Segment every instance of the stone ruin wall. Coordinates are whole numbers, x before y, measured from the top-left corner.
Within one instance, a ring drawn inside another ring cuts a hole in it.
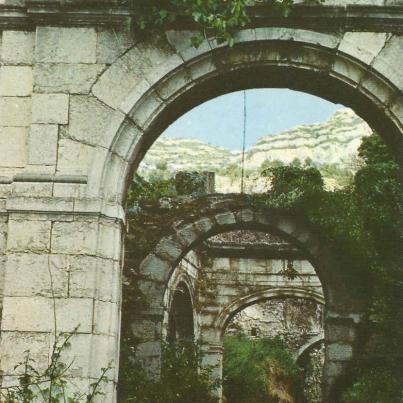
[[[70,331],[80,324],[79,333],[69,353],[72,358],[77,357],[69,376],[85,389],[110,361],[118,362],[120,318],[122,255],[125,215],[123,203],[125,178],[131,164],[145,150],[136,146],[138,139],[149,136],[149,125],[180,91],[186,92],[184,87],[200,83],[212,72],[222,79],[228,72],[219,69],[226,64],[229,70],[243,58],[257,62],[249,43],[258,40],[260,46],[267,41],[277,40],[281,45],[281,65],[303,66],[297,72],[308,70],[334,78],[340,90],[347,82],[359,108],[362,94],[370,94],[361,114],[374,122],[380,117],[386,133],[402,126],[402,103],[401,0],[329,0],[325,3],[336,8],[322,9],[327,22],[335,22],[334,30],[328,30],[301,15],[294,27],[264,27],[243,31],[235,38],[242,52],[231,57],[216,43],[195,50],[189,44],[189,35],[171,31],[161,38],[140,42],[127,28],[127,12],[119,8],[100,7],[96,15],[86,2],[73,2],[77,7],[70,9],[64,7],[68,2],[30,2],[28,8],[24,1],[4,0],[0,6],[1,33],[0,38],[0,264],[1,317],[0,364],[4,382],[13,381],[14,365],[23,359],[24,351],[30,348],[41,363],[48,363],[54,329],[53,304],[49,273],[53,274],[59,330]],[[349,344],[354,337],[347,335],[335,348],[331,358],[337,361],[329,373],[329,379],[338,375],[351,355]],[[110,374],[111,379],[104,402],[115,402],[115,384],[118,376],[116,367]],[[210,60],[212,48],[221,62],[218,67]],[[206,63],[192,63],[200,55]],[[327,89],[319,88],[320,95],[328,95]],[[354,310],[345,320],[358,317]],[[365,113],[369,101],[374,108]],[[259,53],[275,64],[276,60]]]
[[[285,340],[292,351],[296,354],[307,343],[314,338],[320,336],[324,337],[323,324],[323,305],[317,303],[317,302],[301,298],[295,298],[285,297],[264,301],[248,307],[236,314],[227,328],[226,334],[238,333],[239,332],[249,337],[256,337],[261,338],[268,337],[272,338],[278,336]]]

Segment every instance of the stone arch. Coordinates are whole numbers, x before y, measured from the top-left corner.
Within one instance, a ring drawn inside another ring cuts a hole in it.
[[[240,89],[263,87],[283,87],[307,92],[335,102],[339,102],[351,107],[376,130],[381,134],[398,160],[402,163],[402,118],[403,98],[400,91],[401,83],[392,66],[391,53],[398,57],[399,49],[397,39],[390,38],[364,52],[352,36],[320,33],[301,29],[279,28],[272,27],[241,30],[237,35],[235,47],[231,49],[214,41],[205,41],[199,49],[193,49],[190,44],[191,33],[173,31],[158,39],[153,38],[152,44],[139,43],[119,59],[101,76],[92,89],[92,93],[105,104],[114,109],[109,126],[105,132],[105,146],[94,164],[89,182],[89,193],[103,194],[109,201],[120,202],[124,199],[125,190],[132,171],[136,169],[148,149],[165,128],[182,114],[201,103],[216,96]],[[139,55],[148,62],[138,63]]]
[[[304,360],[311,350],[317,347],[321,344],[325,342],[325,338],[321,335],[318,335],[313,337],[304,344],[298,351],[295,358],[296,358],[297,363],[301,364]]]
[[[280,287],[263,290],[241,297],[232,302],[219,313],[215,322],[215,327],[219,333],[220,340],[224,335],[226,327],[235,315],[247,307],[255,304],[261,301],[276,298],[292,297],[303,298],[314,301],[322,305],[325,305],[325,300],[322,294],[316,291],[300,287]]]
[[[338,267],[337,258],[303,219],[274,209],[259,209],[253,210],[236,202],[236,197],[219,200],[213,197],[211,203],[211,208],[201,212],[199,216],[188,219],[184,216],[182,223],[174,226],[160,241],[153,250],[141,263],[140,270],[143,279],[138,286],[149,299],[148,308],[143,311],[143,318],[152,317],[156,322],[156,329],[153,333],[153,339],[145,341],[147,345],[153,344],[155,352],[161,338],[158,334],[164,315],[164,297],[170,277],[178,263],[196,244],[213,235],[235,229],[244,229],[261,230],[277,234],[291,241],[306,252],[322,283],[326,302],[325,335],[327,342],[325,369],[325,392],[331,401],[336,401],[334,383],[347,366],[352,356],[362,304],[355,294],[353,289],[348,287],[349,281]],[[208,336],[214,351],[210,351],[210,361],[223,355],[218,331]]]

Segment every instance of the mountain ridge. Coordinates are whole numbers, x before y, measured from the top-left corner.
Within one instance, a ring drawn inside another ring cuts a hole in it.
[[[350,109],[344,108],[335,112],[327,121],[320,123],[299,125],[275,134],[265,135],[258,139],[255,144],[245,151],[245,171],[259,171],[263,163],[272,162],[287,164],[298,162],[303,165],[306,160],[312,165],[319,167],[333,165],[341,169],[351,169],[351,161],[357,157],[357,150],[363,137],[368,135],[372,132],[369,126]],[[200,139],[183,137],[179,138],[166,138],[162,136],[155,143],[146,155],[139,169],[141,175],[148,177],[158,171],[165,172],[165,176],[180,170],[193,171],[216,171],[217,175],[226,176],[225,171],[229,169],[235,169],[240,166],[242,157],[241,151],[227,149],[209,144]]]

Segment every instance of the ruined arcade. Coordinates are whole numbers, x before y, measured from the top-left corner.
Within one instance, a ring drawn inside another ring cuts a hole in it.
[[[129,232],[125,202],[130,180],[148,149],[168,125],[188,110],[206,100],[231,91],[260,87],[284,87],[307,92],[349,106],[380,134],[402,164],[403,91],[403,4],[397,0],[328,0],[319,5],[298,4],[292,18],[271,18],[258,7],[251,26],[237,32],[233,48],[213,39],[204,41],[198,49],[191,45],[192,27],[175,27],[158,36],[137,36],[130,28],[130,9],[111,0],[94,6],[88,1],[55,2],[7,0],[0,5],[0,235],[0,368],[2,385],[15,382],[14,368],[29,348],[38,362],[48,362],[55,332],[78,331],[67,354],[75,359],[68,375],[83,389],[99,377],[100,369],[114,363],[102,402],[115,402],[118,371],[125,236]],[[325,328],[326,353],[324,372],[328,402],[332,402],[333,386],[353,355],[356,328],[360,323],[361,306],[338,273],[337,262],[330,249],[301,220],[272,211],[262,211],[238,202],[236,198],[217,203],[214,199],[197,215],[170,229],[142,263],[142,269],[150,278],[141,286],[153,299],[152,311],[139,314],[138,320],[143,321],[151,315],[159,318],[154,335],[165,331],[163,324],[167,317],[166,302],[172,272],[195,244],[221,232],[239,230],[274,232],[302,246],[322,283],[323,291],[314,288],[315,298],[326,301]],[[228,300],[221,306],[220,326],[238,309]],[[159,355],[154,340],[148,340],[144,355]],[[219,332],[212,332],[213,345],[219,341]],[[211,356],[220,355],[219,350],[211,348]]]

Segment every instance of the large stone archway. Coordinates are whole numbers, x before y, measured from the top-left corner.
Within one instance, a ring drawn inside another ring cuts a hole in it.
[[[243,88],[270,86],[298,89],[350,106],[382,135],[400,161],[402,154],[403,85],[400,67],[403,63],[401,6],[363,0],[356,6],[333,0],[322,6],[302,7],[292,20],[256,18],[250,28],[238,32],[233,50],[213,40],[204,42],[198,50],[189,45],[190,31],[176,29],[150,39],[137,40],[123,27],[129,11],[106,2],[96,11],[84,1],[72,8],[52,2],[4,4],[0,5],[2,80],[0,97],[0,281],[2,314],[1,319],[0,364],[4,382],[13,382],[14,365],[21,361],[25,350],[34,347],[39,362],[49,360],[52,339],[55,329],[52,312],[56,310],[59,331],[70,331],[81,325],[69,354],[75,359],[70,375],[85,389],[111,361],[115,363],[104,401],[114,401],[118,367],[122,260],[126,217],[123,202],[128,181],[147,150],[166,126],[190,108],[217,95]],[[349,351],[334,346],[334,352],[349,355]],[[336,313],[349,323],[357,318]],[[319,16],[329,23],[329,28],[317,22]],[[337,305],[336,297],[329,292],[329,301]],[[335,365],[327,370],[336,374],[339,368]]]
[[[136,86],[123,101],[121,92],[117,100],[111,93],[110,86],[122,79],[122,67],[135,57],[139,50],[133,50],[125,55],[126,60],[111,67],[93,87],[93,92],[103,102],[118,109],[122,120],[118,132],[114,126],[110,134],[114,137],[110,153],[106,155],[102,166],[97,160],[99,177],[94,178],[94,187],[99,186],[110,200],[119,200],[127,185],[121,180],[130,176],[130,172],[135,170],[150,146],[166,127],[188,110],[213,97],[241,89],[266,87],[287,88],[307,92],[351,107],[378,132],[391,147],[397,159],[401,162],[402,148],[402,122],[398,112],[402,106],[399,87],[394,71],[391,77],[386,77],[374,67],[385,63],[376,59],[382,55],[377,50],[379,35],[373,43],[369,42],[364,56],[359,44],[368,34],[358,34],[345,37],[296,29],[258,28],[241,31],[237,37],[237,45],[232,49],[207,41],[197,50],[191,48],[188,43],[191,33],[184,36],[173,32],[167,32],[168,45],[163,39],[158,54],[153,54],[153,60],[167,59],[170,68],[156,77],[160,69],[151,67],[151,71],[138,83],[141,90]],[[128,72],[123,80],[129,82],[136,78],[136,72]]]

